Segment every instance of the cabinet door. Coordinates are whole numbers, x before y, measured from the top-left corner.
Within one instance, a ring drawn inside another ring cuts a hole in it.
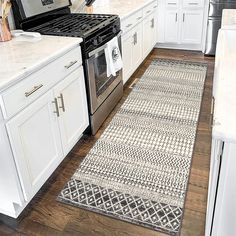
[[[164,39],[165,37],[165,42],[170,43],[178,43],[178,38],[179,26],[178,22],[179,20],[179,16],[177,11],[172,11],[168,10],[166,11],[165,20],[165,34]]]
[[[133,35],[133,31],[129,31],[131,32],[128,32],[124,35],[122,37],[122,50],[123,68],[123,83],[125,84],[131,75],[133,70],[132,63],[133,63],[132,56],[134,41]]]
[[[142,23],[141,23],[137,25],[134,30],[133,37],[134,41],[132,57],[133,57],[133,70],[136,70],[141,63],[143,58],[142,57],[143,42],[142,27]]]
[[[203,23],[203,10],[194,10],[190,11],[184,11],[182,17],[182,22],[183,20],[182,27],[182,31],[181,36],[182,34],[181,41],[182,43],[197,44],[201,44],[202,39]]]
[[[24,193],[25,200],[28,201],[32,198],[55,169],[58,165],[63,155],[62,152],[58,122],[55,112],[54,114],[55,104],[51,103],[55,100],[52,92],[48,92],[20,113],[7,123],[7,127],[12,148],[16,164]]]
[[[64,154],[64,156],[69,152],[79,139],[89,124],[86,94],[84,76],[82,66],[73,72],[55,87],[54,91],[55,97],[57,97],[59,109],[59,123],[62,142]]]
[[[143,56],[146,57],[152,49],[154,45],[155,39],[155,17],[153,13],[147,17],[143,22]]]

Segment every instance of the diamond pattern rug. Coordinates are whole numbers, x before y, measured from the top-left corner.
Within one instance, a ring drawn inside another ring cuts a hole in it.
[[[75,173],[58,196],[58,200],[75,206],[133,223],[172,235],[179,235],[183,214],[185,197],[186,193],[199,115],[207,68],[206,64],[159,59],[153,61],[142,77],[137,83],[122,106],[112,120],[102,135],[85,158]]]

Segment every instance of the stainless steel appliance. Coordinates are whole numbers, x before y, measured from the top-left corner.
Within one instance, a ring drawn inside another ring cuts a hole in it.
[[[222,13],[223,9],[236,9],[236,0],[210,0],[209,7],[208,18],[207,33],[206,37],[205,52],[203,52],[207,55],[215,55],[216,45],[218,33],[219,28],[220,30],[221,25]]]
[[[85,80],[87,91],[88,104],[90,116],[90,126],[92,134],[95,134],[101,125],[123,95],[122,70],[118,71],[115,76],[107,76],[107,66],[105,56],[105,49],[109,41],[114,37],[118,37],[119,46],[121,47],[121,38],[120,21],[119,17],[114,15],[78,14],[74,14],[70,12],[70,0],[13,0],[13,8],[16,26],[24,30],[29,31],[38,32],[42,34],[50,35],[76,37],[83,37],[83,43],[81,44],[84,70],[85,72]],[[85,1],[89,4],[94,1]]]

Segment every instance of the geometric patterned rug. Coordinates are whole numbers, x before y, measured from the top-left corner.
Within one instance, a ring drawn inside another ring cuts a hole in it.
[[[142,77],[136,84],[124,103],[83,161],[75,173],[58,196],[58,200],[75,206],[159,231],[172,235],[179,235],[183,214],[185,197],[187,188],[198,121],[207,68],[205,64],[171,60],[157,59],[152,62]]]

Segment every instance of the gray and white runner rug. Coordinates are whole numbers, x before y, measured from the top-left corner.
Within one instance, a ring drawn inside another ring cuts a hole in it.
[[[75,173],[58,196],[58,200],[82,208],[143,226],[172,235],[178,235],[181,227],[184,204],[191,164],[197,126],[207,68],[205,64],[159,59],[153,61],[144,74],[134,87],[126,100],[104,132],[85,158]]]

